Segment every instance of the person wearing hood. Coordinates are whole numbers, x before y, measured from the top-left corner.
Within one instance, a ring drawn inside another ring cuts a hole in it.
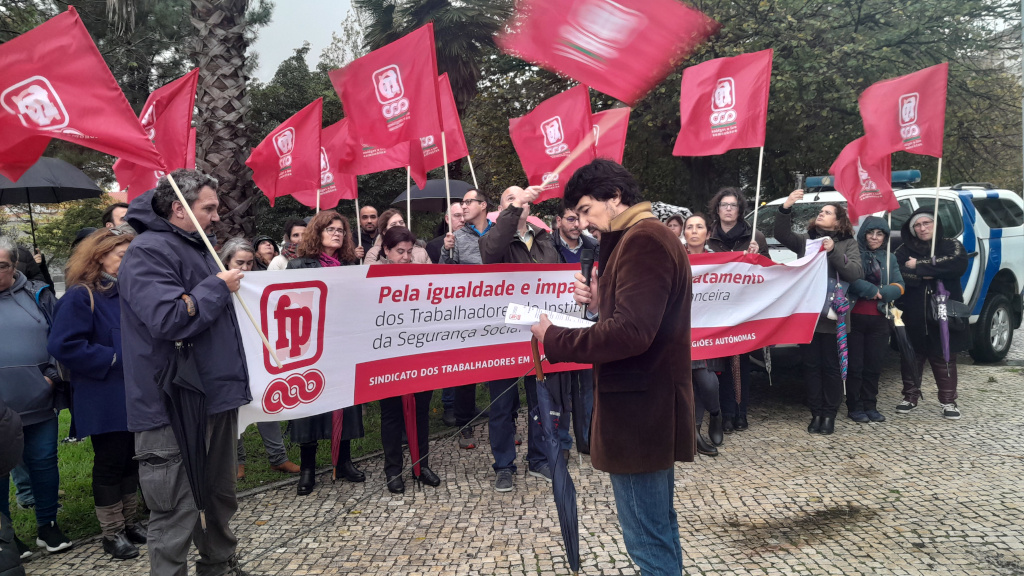
[[[886,315],[888,305],[902,296],[905,290],[905,285],[894,255],[887,253],[886,245],[891,231],[885,220],[876,216],[869,216],[862,222],[857,238],[865,278],[856,280],[850,284],[849,294],[858,298],[851,311],[852,322],[849,334],[848,363],[849,367],[846,389],[846,400],[849,418],[858,423],[882,422],[886,419],[877,409],[876,403],[881,372],[889,341],[889,325]]]
[[[798,189],[793,191],[779,208],[774,230],[776,239],[799,257],[804,257],[807,239],[823,238],[822,249],[827,252],[827,278],[833,282],[837,279],[850,283],[864,277],[859,247],[853,236],[852,224],[847,216],[845,207],[839,204],[826,204],[822,206],[818,215],[806,224],[806,233],[798,233],[793,230],[792,209],[795,203],[804,197],[804,190]],[[841,376],[836,337],[836,322],[822,315],[816,325],[812,341],[800,346],[808,404],[812,418],[807,428],[808,433],[828,435],[834,432],[835,420],[843,394],[843,382]],[[845,325],[850,326],[850,316],[848,312]]]
[[[195,572],[200,576],[216,574],[243,575],[235,556],[238,541],[229,524],[236,510],[236,452],[238,407],[251,402],[246,361],[232,300],[244,274],[237,270],[221,271],[215,255],[210,253],[199,234],[207,234],[212,245],[217,243],[207,231],[218,219],[217,180],[197,170],[176,169],[172,175],[200,226],[196,227],[165,176],[154,187],[132,201],[126,218],[138,234],[126,252],[117,277],[121,301],[121,336],[126,387],[127,428],[135,434],[135,458],[139,463],[139,481],[151,513],[148,528],[148,554],[152,574],[186,576],[190,546],[194,542],[199,553]],[[207,462],[204,486],[206,526],[203,530],[183,465],[182,450],[174,436],[158,377],[176,356],[176,341],[192,346],[196,370],[206,392],[207,428]]]
[[[285,224],[285,234],[280,254],[273,259],[266,269],[271,270],[286,270],[288,261],[297,257],[296,248],[301,241],[308,222],[301,219],[289,219]]]
[[[971,347],[971,334],[969,329],[959,331],[949,330],[949,363],[945,363],[939,327],[929,316],[929,299],[936,290],[940,280],[949,294],[949,300],[964,302],[960,278],[967,270],[969,261],[966,249],[957,239],[945,237],[941,222],[934,221],[934,207],[926,206],[917,209],[903,225],[901,229],[903,244],[893,253],[906,283],[906,292],[901,300],[908,337],[915,351],[916,375],[902,371],[903,399],[896,408],[897,414],[906,414],[916,408],[921,396],[921,375],[926,359],[931,366],[938,390],[938,397],[943,417],[952,420],[960,419],[961,413],[957,404],[957,371],[956,354]],[[933,236],[936,238],[934,256],[931,248]]]
[[[262,271],[267,270],[273,259],[279,255],[278,245],[271,237],[263,235],[258,237],[253,241],[252,246],[255,256],[252,270],[257,271]]]
[[[19,455],[28,472],[32,492],[35,498],[35,512],[37,527],[37,544],[53,553],[70,548],[72,544],[57,524],[59,474],[57,452],[58,419],[55,410],[55,385],[59,380],[56,364],[47,351],[47,336],[52,322],[55,297],[43,282],[29,280],[18,268],[18,247],[9,239],[0,235],[0,316],[4,330],[0,336],[0,399],[21,418],[25,446]],[[0,515],[10,516],[10,500],[6,496],[0,499]],[[8,494],[10,475],[4,474],[0,479],[4,495]],[[28,549],[16,539],[20,549]]]

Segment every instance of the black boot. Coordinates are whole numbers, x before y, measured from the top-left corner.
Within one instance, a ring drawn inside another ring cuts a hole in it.
[[[297,495],[304,496],[311,493],[315,485],[315,469],[304,467],[300,471],[299,480],[297,486]]]
[[[708,433],[709,439],[713,445],[718,446],[722,445],[724,442],[723,417],[722,413],[720,411],[714,414],[710,414],[709,419],[709,424]]]
[[[723,432],[726,434],[732,434],[734,431],[733,416],[723,415]]]
[[[338,464],[335,470],[335,477],[343,478],[351,482],[359,483],[364,482],[366,478],[364,473],[357,468],[351,460],[347,460]]]
[[[820,433],[822,424],[822,416],[813,416],[811,421],[807,428],[808,433],[812,434],[816,434]]]
[[[825,435],[829,435],[833,434],[834,430],[835,421],[835,417],[823,417],[821,424],[820,430],[820,434]]]
[[[716,447],[708,443],[701,434],[699,428],[696,430],[697,452],[700,454],[714,457],[718,455],[718,451]]]
[[[123,530],[112,536],[113,537],[102,537],[102,546],[104,551],[109,554],[115,559],[122,559],[122,560],[135,558],[139,556],[139,550],[128,538]]]
[[[420,465],[420,476],[413,475],[414,479],[426,485],[434,487],[439,486],[441,482],[440,478],[428,467],[424,465]]]
[[[387,487],[390,493],[399,494],[404,493],[405,489],[404,481],[401,475],[397,475],[399,476],[388,477],[387,482]]]

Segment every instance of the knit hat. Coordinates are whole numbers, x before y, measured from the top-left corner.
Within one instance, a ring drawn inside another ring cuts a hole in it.
[[[914,227],[917,222],[922,219],[926,218],[930,221],[934,222],[934,218],[932,214],[922,212],[915,215],[911,218],[908,225],[911,232],[915,237],[920,237]]]

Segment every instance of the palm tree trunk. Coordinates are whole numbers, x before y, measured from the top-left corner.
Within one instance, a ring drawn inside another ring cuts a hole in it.
[[[220,215],[221,220],[216,229],[221,240],[236,236],[254,237],[255,233],[255,200],[257,196],[249,171],[244,163],[249,153],[247,115],[250,109],[245,68],[247,44],[245,36],[247,0],[192,0],[192,22],[197,32],[190,56],[200,69],[197,102],[197,168],[219,179]]]

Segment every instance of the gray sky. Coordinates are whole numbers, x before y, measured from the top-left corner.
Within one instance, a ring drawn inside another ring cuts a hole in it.
[[[294,49],[301,47],[303,41],[308,41],[312,46],[307,58],[308,64],[313,68],[319,59],[321,51],[330,44],[332,32],[341,33],[341,23],[351,6],[350,0],[276,0],[271,23],[260,30],[257,40],[251,48],[259,53],[259,66],[254,72],[254,76],[262,82],[270,81],[281,62],[293,54]]]

